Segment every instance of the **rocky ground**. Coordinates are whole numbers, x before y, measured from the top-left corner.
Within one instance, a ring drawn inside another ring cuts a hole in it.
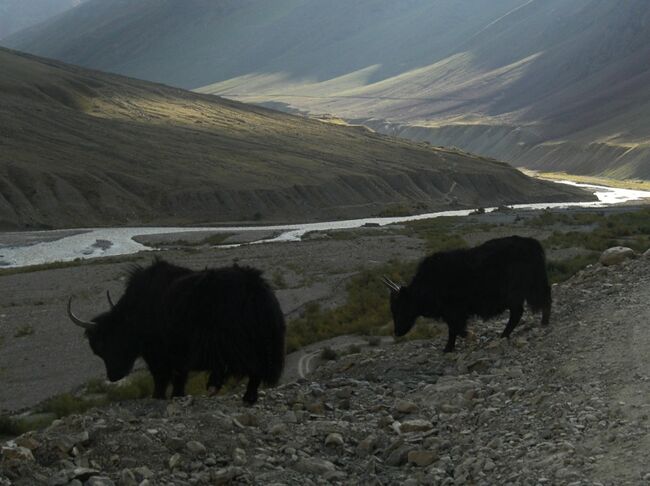
[[[505,319],[471,325],[476,337],[460,344],[456,353],[443,355],[444,339],[404,342],[351,354],[324,364],[306,379],[267,390],[253,408],[244,407],[238,394],[212,398],[186,398],[169,401],[138,400],[59,420],[42,432],[31,433],[3,445],[0,484],[98,485],[217,484],[420,484],[625,485],[650,484],[648,403],[650,367],[647,357],[650,340],[650,256],[646,256],[614,266],[593,265],[554,289],[554,308],[551,326],[541,328],[538,316],[527,315],[509,342],[497,338]]]

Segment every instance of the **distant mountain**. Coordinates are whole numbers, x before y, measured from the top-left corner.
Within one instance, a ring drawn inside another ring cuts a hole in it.
[[[19,31],[37,24],[80,4],[84,0],[0,0],[0,39]]]
[[[583,191],[529,178],[504,163],[376,134],[363,127],[343,126],[114,75],[104,74],[0,48],[0,228],[69,227],[121,224],[192,224],[221,221],[261,220],[272,221],[332,219],[367,216],[389,211],[418,211],[515,203],[585,199]]]
[[[650,10],[645,0],[357,0],[93,0],[40,26],[5,39],[5,45],[87,66],[185,87],[256,103],[271,103],[274,107],[320,114],[329,113],[371,126],[376,130],[458,147],[533,168],[622,177],[650,177]]]

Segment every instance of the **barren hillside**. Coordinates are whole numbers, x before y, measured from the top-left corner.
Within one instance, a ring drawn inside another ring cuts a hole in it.
[[[0,214],[1,228],[60,227],[123,224],[179,224],[242,220],[312,220],[374,215],[386,211],[423,211],[434,208],[461,207],[589,198],[582,191],[528,178],[505,164],[455,151],[440,150],[424,145],[375,134],[364,128],[339,126],[177,89],[98,72],[0,49]]]

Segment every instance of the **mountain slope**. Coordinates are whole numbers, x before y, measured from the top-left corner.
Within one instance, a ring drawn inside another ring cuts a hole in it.
[[[0,0],[0,39],[19,31],[35,25],[59,14],[81,3],[84,0]]]
[[[467,36],[524,2],[520,0],[491,0],[489,7],[479,6],[472,0],[405,0],[399,3],[386,0],[332,0],[325,2],[314,0],[188,0],[181,2],[177,0],[92,0],[81,7],[47,23],[4,40],[6,46],[76,64],[189,88],[193,88],[251,73],[286,73],[290,78],[324,80],[343,75],[377,64],[382,65],[370,80],[380,80],[447,55]]]
[[[4,40],[7,46],[87,66],[180,86],[237,99],[315,113],[330,113],[392,133],[459,147],[534,168],[621,177],[650,177],[650,67],[646,61],[650,56],[650,15],[646,0],[613,1],[607,0],[499,0],[480,2],[473,0],[360,0],[356,2],[305,0],[187,0],[123,0],[108,2],[94,0],[48,22]]]
[[[502,163],[370,133],[366,128],[339,126],[177,89],[93,71],[0,49],[0,214],[0,228],[83,226],[117,224],[177,224],[250,219],[279,220],[310,220],[372,215],[391,208],[414,211],[454,206],[478,206],[530,201],[586,199],[583,192],[531,179]]]

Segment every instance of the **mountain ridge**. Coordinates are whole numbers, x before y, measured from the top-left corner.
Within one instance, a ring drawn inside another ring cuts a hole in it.
[[[365,0],[353,3],[334,0],[325,6],[315,0],[231,1],[208,2],[193,0],[183,3],[121,0],[119,10],[112,4],[93,1],[37,28],[5,39],[7,45],[73,62],[261,104],[276,103],[314,115],[330,114],[349,120],[370,120],[373,126],[385,124],[404,127],[390,133],[410,133],[409,127],[433,127],[424,138],[435,145],[455,145],[464,150],[475,151],[525,167],[622,178],[650,178],[650,88],[648,12],[644,0],[629,0],[623,6],[609,0],[500,0],[490,3],[412,0],[398,5],[387,0]],[[472,139],[481,125],[479,136],[483,141],[480,145]],[[525,132],[518,140],[517,130]]]

